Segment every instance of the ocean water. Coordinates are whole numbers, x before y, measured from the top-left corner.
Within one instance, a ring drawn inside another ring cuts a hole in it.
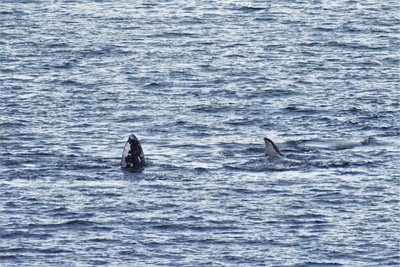
[[[373,266],[400,266],[400,79],[399,2],[394,0],[282,1],[231,0],[221,1],[202,0],[196,1],[70,0],[50,1],[1,0],[0,5],[0,266]],[[133,132],[141,141],[148,165],[142,172],[125,172],[119,166],[122,149],[128,137]],[[263,157],[263,137],[275,140],[285,158]]]

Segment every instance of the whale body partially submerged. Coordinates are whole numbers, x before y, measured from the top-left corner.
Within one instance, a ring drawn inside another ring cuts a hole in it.
[[[140,170],[144,167],[145,163],[145,159],[144,155],[143,150],[139,141],[135,135],[131,134],[128,139],[125,145],[123,150],[121,162],[121,166],[122,168],[134,171]]]

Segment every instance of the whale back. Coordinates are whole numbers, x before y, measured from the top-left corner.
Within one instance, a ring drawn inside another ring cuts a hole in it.
[[[133,170],[137,170],[141,169],[144,165],[145,163],[145,159],[144,155],[143,150],[139,141],[135,135],[131,134],[128,139],[124,147],[121,162],[121,167]]]
[[[283,156],[279,149],[272,141],[273,140],[267,139],[269,138],[264,138],[265,148],[265,155],[268,156]]]

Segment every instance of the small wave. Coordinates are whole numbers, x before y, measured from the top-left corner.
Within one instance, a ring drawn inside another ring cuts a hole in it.
[[[372,137],[369,137],[367,138],[360,143],[363,145],[367,145],[376,144],[377,142],[376,138]]]
[[[59,62],[54,65],[48,65],[48,67],[52,67],[58,69],[72,69],[74,67],[75,63],[71,61],[67,62]]]
[[[376,161],[368,160],[362,160],[354,161],[342,159],[338,159],[340,160],[322,161],[316,161],[310,162],[311,165],[318,168],[335,168],[335,169],[357,167],[371,167],[376,165],[377,163]]]
[[[198,37],[198,35],[194,33],[176,32],[166,32],[161,34],[151,35],[152,38],[177,38],[188,37],[195,38],[193,37]]]
[[[3,253],[14,253],[18,254],[29,253],[34,253],[49,254],[60,253],[64,253],[73,252],[70,250],[58,249],[54,248],[44,249],[34,248],[36,249],[28,248],[13,248],[11,249],[7,249],[0,251]],[[10,255],[11,257],[13,256],[11,255]]]
[[[235,9],[240,11],[247,12],[254,12],[263,11],[269,9],[266,7],[258,7],[246,6],[242,6],[240,7],[236,7]]]
[[[28,125],[24,123],[16,122],[3,122],[5,123],[0,123],[0,128],[14,128],[27,127]]]
[[[10,261],[12,260],[13,261],[18,258],[20,258],[20,255],[0,255],[0,260],[2,261],[6,261],[10,260]],[[4,251],[1,252],[4,253]]]
[[[12,11],[0,11],[0,15],[12,15],[15,13]]]
[[[73,80],[65,80],[61,82],[61,85],[65,86],[74,87],[84,87],[84,84],[81,83]]]
[[[246,118],[242,118],[240,119],[229,119],[228,121],[224,122],[229,125],[240,126],[244,126],[253,125],[257,123],[263,121],[260,119],[254,119]]]
[[[320,111],[315,109],[307,108],[302,108],[295,106],[289,106],[283,109],[290,112],[303,113],[310,113],[314,114],[315,113],[319,113]]]
[[[277,158],[275,159],[271,157],[267,157],[262,160],[253,160],[243,163],[236,164],[236,163],[223,164],[224,167],[228,169],[233,170],[251,172],[279,171],[283,171],[296,170],[304,167],[304,163],[298,161],[290,160],[282,158]]]
[[[332,150],[343,150],[352,149],[359,146],[368,145],[376,143],[376,139],[373,137],[367,137],[366,139],[360,140],[355,140],[333,139],[325,139],[303,140],[299,140],[291,143],[293,144],[297,147],[299,147],[303,149]]]
[[[148,83],[143,86],[143,87],[147,89],[156,88],[165,88],[169,86],[171,86],[171,84],[165,83],[161,83],[151,82],[153,83]]]
[[[264,147],[263,149],[260,145],[260,147],[250,147],[245,149],[244,152],[246,154],[253,154],[262,155],[264,152]]]
[[[90,163],[91,162],[83,163],[68,163],[62,162],[58,165],[64,169],[70,170],[77,169],[110,169],[115,167],[114,165],[108,164]]]
[[[50,238],[51,236],[51,234],[34,234],[30,233],[27,231],[13,231],[9,232],[1,233],[0,236],[3,239],[7,239],[26,238],[31,238],[29,239],[37,238],[41,239]]]
[[[44,228],[49,229],[47,228],[54,229],[52,228],[56,229],[65,226],[70,226],[74,227],[79,226],[90,226],[95,225],[95,222],[85,220],[81,220],[77,219],[78,220],[73,220],[67,221],[60,223],[45,223],[33,224],[33,223],[28,225],[28,228]]]
[[[209,173],[209,170],[207,168],[201,167],[195,167],[194,170],[197,174],[202,174]]]
[[[335,41],[333,41],[326,43],[325,46],[330,47],[334,47],[345,48],[355,50],[384,50],[385,48],[386,47],[378,46],[371,46],[367,45],[359,44],[343,43]]]
[[[322,267],[339,266],[344,266],[344,265],[339,263],[333,262],[316,262],[308,261],[303,264],[296,265],[296,267]]]
[[[323,32],[331,32],[335,30],[335,28],[334,27],[330,27],[324,26],[326,27],[320,26],[316,27],[314,27],[315,32],[316,31]]]
[[[62,224],[59,225],[75,226],[88,226],[95,225],[95,222],[84,220],[73,220],[66,222]]]
[[[55,48],[68,48],[69,46],[69,44],[67,43],[51,43],[46,46],[47,47],[52,49]]]

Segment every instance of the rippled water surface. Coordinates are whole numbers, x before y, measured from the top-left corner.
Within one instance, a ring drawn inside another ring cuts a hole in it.
[[[47,1],[1,0],[0,6],[0,266],[110,265],[137,266],[165,265],[174,266],[399,266],[400,220],[400,167],[399,5],[397,1],[227,1],[95,1],[83,0]],[[125,172],[118,167],[123,146],[133,132],[141,141],[148,163],[143,172]],[[266,136],[276,141],[285,158],[268,158],[263,156],[263,140]]]

